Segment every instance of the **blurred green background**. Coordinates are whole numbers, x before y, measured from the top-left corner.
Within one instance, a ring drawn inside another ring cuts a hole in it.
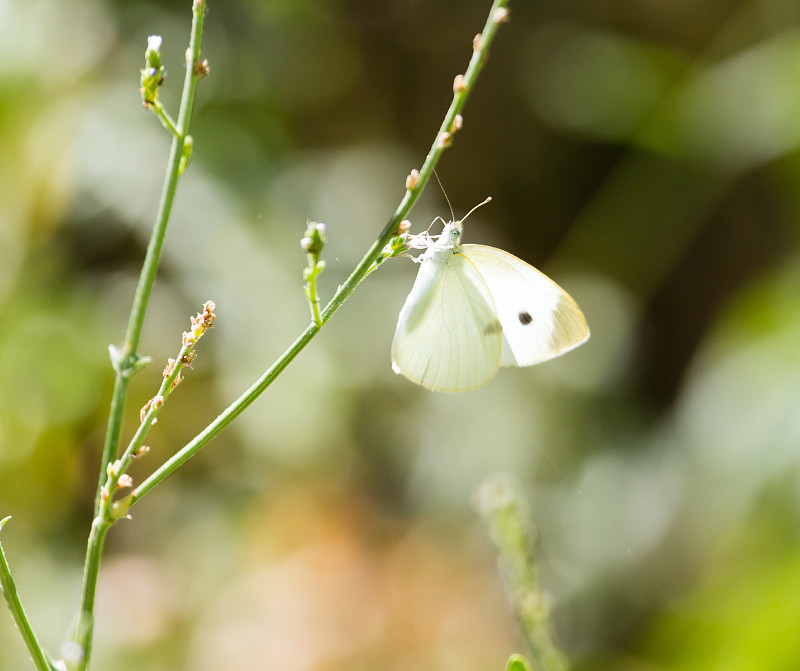
[[[464,127],[438,169],[457,216],[490,194],[494,201],[470,218],[466,239],[505,248],[546,271],[578,300],[592,329],[592,340],[572,354],[532,369],[504,370],[483,390],[461,395],[433,395],[391,373],[389,351],[394,325],[417,268],[405,259],[394,260],[366,282],[279,381],[233,426],[110,533],[99,589],[96,670],[500,670],[512,651],[525,651],[507,609],[491,548],[469,500],[478,483],[499,470],[519,476],[536,518],[541,575],[553,599],[558,641],[580,670],[800,669],[800,5],[789,0],[552,1],[516,0],[464,116]],[[193,162],[181,183],[141,350],[155,360],[133,383],[124,435],[129,438],[186,326],[205,299],[217,302],[217,328],[200,344],[199,357],[150,436],[151,455],[136,465],[137,481],[188,440],[257,377],[307,324],[299,241],[308,218],[329,226],[322,294],[329,297],[375,237],[402,197],[405,177],[425,157],[490,5],[489,0],[233,0],[209,1],[204,50],[213,74],[199,85]],[[112,379],[106,346],[121,341],[141,260],[155,213],[170,137],[142,108],[137,88],[147,35],[162,34],[168,78],[161,100],[176,114],[190,20],[190,1],[0,0],[0,516],[13,515],[2,536],[25,606],[45,645],[57,655],[75,612]],[[27,655],[10,618],[0,617],[0,670],[28,669]],[[411,215],[416,232],[450,210],[434,184]]]

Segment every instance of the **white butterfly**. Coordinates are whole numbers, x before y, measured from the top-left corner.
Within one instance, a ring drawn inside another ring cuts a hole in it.
[[[431,390],[454,392],[474,389],[490,381],[501,366],[527,366],[553,358],[578,346],[589,338],[589,328],[575,301],[547,276],[515,256],[496,248],[474,244],[461,244],[462,220],[446,223],[440,236],[431,236],[426,233],[409,238],[409,246],[426,250],[415,260],[421,263],[416,280],[399,315],[392,347],[392,366],[394,371]]]

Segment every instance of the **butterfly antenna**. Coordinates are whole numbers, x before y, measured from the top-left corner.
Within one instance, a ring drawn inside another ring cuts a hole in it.
[[[451,221],[455,220],[453,209],[450,201],[439,177],[435,170],[432,171],[448,204],[450,210],[451,216]]]
[[[482,206],[490,202],[492,199],[491,197],[487,197],[486,199],[472,208],[461,220],[462,222],[466,220],[473,212]]]

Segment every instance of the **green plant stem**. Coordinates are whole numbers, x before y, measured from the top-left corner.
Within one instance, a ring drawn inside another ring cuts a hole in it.
[[[174,136],[168,161],[163,189],[155,225],[151,235],[136,292],[126,335],[123,357],[135,355],[140,339],[147,306],[154,282],[179,178],[179,167],[185,141],[189,133],[189,126],[194,106],[197,84],[200,78],[195,71],[195,64],[199,61],[205,10],[205,0],[193,0],[193,17],[189,48],[187,53],[185,78],[177,124],[177,134]]]
[[[444,137],[450,137],[456,116],[460,114],[470,94],[485,63],[489,49],[495,37],[501,21],[496,20],[499,11],[508,4],[508,0],[494,0],[492,7],[477,46],[474,50],[467,69],[463,76],[463,83],[459,90],[454,90],[454,97],[423,165],[420,169],[414,188],[407,190],[399,206],[379,236],[346,281],[335,294],[324,310],[322,316],[322,324],[326,322],[352,293],[356,286],[369,274],[370,268],[384,247],[396,233],[398,226],[407,215],[424,189],[448,144]]]
[[[147,307],[154,283],[177,186],[184,146],[189,133],[189,127],[195,99],[197,83],[202,76],[195,68],[200,59],[206,0],[193,0],[192,9],[193,16],[189,48],[186,57],[186,70],[176,130],[173,137],[158,211],[135,294],[123,347],[120,353],[103,453],[101,459],[95,506],[95,518],[87,545],[78,628],[74,640],[83,648],[83,658],[76,668],[80,671],[87,669],[91,653],[94,599],[104,537],[110,523],[103,511],[103,487],[108,477],[108,467],[117,454],[123,410],[130,376],[137,368],[138,356],[137,351],[141,336]]]
[[[413,187],[407,189],[402,201],[377,238],[348,278],[339,288],[322,312],[318,323],[314,321],[257,381],[200,433],[130,493],[128,500],[132,506],[194,456],[214,437],[257,399],[313,338],[353,292],[358,285],[370,272],[372,265],[391,238],[397,234],[398,225],[404,220],[424,189],[449,142],[455,119],[462,109],[485,63],[489,48],[502,21],[497,20],[498,12],[507,5],[508,0],[494,0],[488,19],[463,78],[462,84],[454,93],[454,97]]]
[[[181,132],[176,125],[161,103],[156,100],[153,104],[152,109],[164,126],[176,138],[182,138]]]
[[[214,437],[237,417],[271,384],[323,327],[312,322],[292,345],[256,382],[199,434],[131,492],[128,497],[130,506],[132,506],[194,456]]]
[[[54,668],[39,643],[31,627],[17,592],[3,548],[0,543],[0,586],[10,611],[35,665],[39,671],[53,671]],[[10,518],[7,517],[0,521],[0,530]]]
[[[87,554],[85,560],[84,578],[82,583],[81,604],[74,640],[80,647],[83,655],[71,666],[77,671],[83,671],[88,668],[91,655],[94,621],[94,607],[97,582],[105,537],[107,532],[111,525],[101,514],[94,518],[87,547]]]
[[[137,351],[141,336],[147,307],[154,283],[178,182],[180,165],[184,144],[189,133],[189,127],[195,99],[197,83],[201,77],[195,71],[195,64],[199,61],[201,48],[205,9],[205,0],[193,0],[193,17],[189,49],[187,53],[186,71],[177,124],[171,147],[158,211],[137,286],[125,338],[125,342],[120,355],[104,448],[101,460],[95,507],[95,514],[99,511],[100,490],[106,478],[107,468],[117,453],[123,408],[127,390],[127,380],[135,370],[138,357]]]
[[[315,267],[310,269],[309,277],[306,286],[306,293],[311,313],[313,323],[318,326],[322,326],[322,321],[320,311],[320,302],[317,290],[317,281],[318,273]]]
[[[539,585],[538,574],[532,555],[533,539],[532,524],[524,501],[519,493],[516,481],[509,476],[501,475],[486,480],[479,488],[476,498],[477,508],[487,523],[515,614],[531,651],[532,666],[535,671],[565,671],[569,668],[566,659],[553,642],[549,600]]]
[[[104,444],[104,448],[101,461],[94,507],[94,516],[100,512],[101,496],[101,490],[107,476],[107,467],[117,452],[122,420],[122,416],[130,375],[120,370],[116,374]]]
[[[161,385],[154,398],[150,402],[137,430],[126,448],[115,465],[114,472],[110,473],[106,485],[106,489],[111,492],[115,491],[121,475],[126,472],[134,456],[142,445],[148,432],[152,427],[166,400],[179,383],[185,363],[191,361],[191,356],[198,341],[201,336],[196,336],[185,341],[176,358],[172,363],[171,371],[165,370],[165,375]],[[107,497],[102,500],[101,509],[105,512],[104,518],[116,520],[119,516],[119,512],[108,516],[109,507],[112,503],[111,497]],[[122,515],[128,509],[125,505]],[[152,402],[160,398],[158,403]],[[185,333],[184,338],[190,334]]]

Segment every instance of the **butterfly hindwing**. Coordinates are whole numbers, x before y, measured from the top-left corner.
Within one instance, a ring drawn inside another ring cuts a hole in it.
[[[490,289],[482,275],[468,258],[458,252],[429,258],[422,262],[413,287],[400,313],[392,347],[392,363],[395,371],[430,389],[441,391],[463,391],[482,386],[494,376],[500,364],[502,349],[502,335]]]
[[[552,280],[532,266],[505,251],[482,245],[466,244],[461,246],[461,252],[471,260],[487,284],[497,311],[498,318],[503,332],[501,366],[525,366],[541,362],[559,355],[583,343],[589,336],[589,329],[581,312],[574,300]]]

